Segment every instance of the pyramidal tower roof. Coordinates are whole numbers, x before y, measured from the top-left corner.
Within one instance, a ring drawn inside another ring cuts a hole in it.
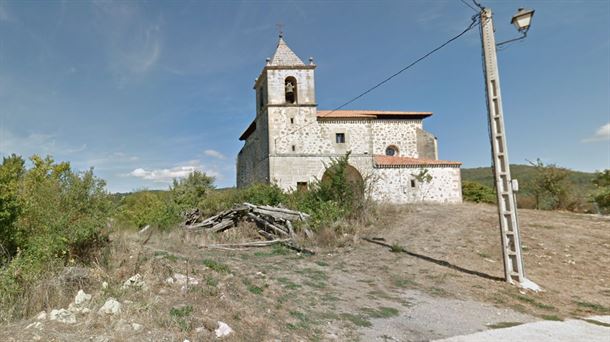
[[[275,66],[301,66],[305,65],[301,59],[289,48],[283,38],[283,35],[280,35],[277,47],[275,52],[268,65]]]

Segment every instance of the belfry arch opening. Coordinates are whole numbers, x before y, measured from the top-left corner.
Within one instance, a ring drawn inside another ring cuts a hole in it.
[[[296,104],[297,102],[297,79],[292,76],[290,76],[285,79],[285,102],[288,104]]]

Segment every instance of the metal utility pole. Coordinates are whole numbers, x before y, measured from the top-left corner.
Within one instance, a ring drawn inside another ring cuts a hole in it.
[[[517,210],[513,186],[517,184],[512,180],[510,172],[502,105],[499,74],[497,65],[496,46],[491,8],[483,8],[480,13],[481,36],[483,51],[487,106],[489,127],[492,150],[493,168],[496,188],[498,211],[501,233],[502,250],[504,262],[505,278],[507,282],[535,290],[541,290],[536,284],[528,280],[525,275],[521,246],[519,224],[517,217]]]

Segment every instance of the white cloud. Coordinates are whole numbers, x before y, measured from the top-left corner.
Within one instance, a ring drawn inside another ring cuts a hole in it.
[[[610,140],[610,123],[607,123],[598,128],[594,135],[590,137],[583,140],[583,142],[588,142],[605,141]]]
[[[226,160],[226,156],[220,152],[215,150],[209,149],[207,150],[205,150],[204,153],[205,155],[210,157],[215,158],[222,160]]]
[[[153,169],[137,168],[130,172],[128,175],[152,181],[154,182],[167,183],[171,182],[174,178],[183,178],[196,171],[204,171],[203,165],[197,160],[193,160],[185,163],[185,165],[181,165],[170,168]],[[213,170],[205,170],[206,175],[216,177],[220,174]]]

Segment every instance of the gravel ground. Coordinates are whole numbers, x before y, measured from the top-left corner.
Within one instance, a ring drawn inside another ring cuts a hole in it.
[[[590,323],[580,320],[567,320],[563,322],[545,321],[531,323],[503,329],[490,330],[464,336],[459,336],[437,341],[438,342],[478,342],[523,341],[550,342],[571,342],[576,341],[599,342],[606,342],[610,341],[610,328]]]
[[[360,330],[363,341],[423,341],[464,334],[485,330],[491,325],[503,322],[516,322],[523,323],[535,321],[535,317],[504,308],[498,308],[491,305],[469,300],[458,300],[442,297],[434,297],[417,290],[408,290],[403,293],[401,297],[413,304],[398,316],[385,319],[374,319],[372,327]]]

